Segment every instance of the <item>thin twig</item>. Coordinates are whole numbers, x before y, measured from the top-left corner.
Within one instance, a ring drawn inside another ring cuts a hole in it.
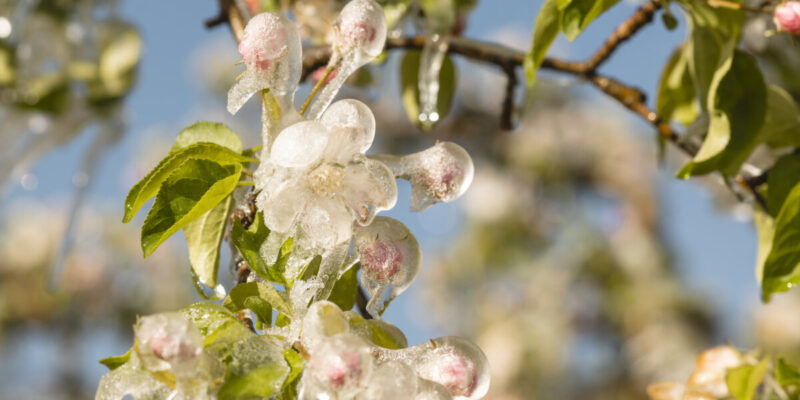
[[[601,47],[584,63],[583,67],[588,71],[594,71],[611,56],[618,46],[628,40],[634,35],[643,27],[652,21],[656,11],[662,7],[658,0],[652,0],[643,5],[630,17],[618,26]]]
[[[368,300],[365,293],[363,289],[359,286],[357,291],[356,302],[357,308],[361,316],[366,319],[373,319],[372,315],[368,312],[366,307]]]

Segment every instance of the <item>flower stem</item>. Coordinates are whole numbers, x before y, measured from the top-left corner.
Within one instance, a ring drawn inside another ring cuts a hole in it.
[[[324,74],[316,84],[309,95],[299,112],[302,116],[317,93],[325,84],[328,78],[333,71],[336,67],[336,65],[331,65],[329,64],[326,68]]]

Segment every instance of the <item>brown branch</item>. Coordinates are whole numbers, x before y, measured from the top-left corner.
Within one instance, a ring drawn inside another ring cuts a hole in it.
[[[630,39],[634,35],[642,28],[653,20],[655,12],[662,7],[658,0],[652,0],[643,5],[630,17],[618,26],[601,47],[592,55],[590,59],[583,63],[583,67],[588,71],[594,71],[609,58],[619,45]]]

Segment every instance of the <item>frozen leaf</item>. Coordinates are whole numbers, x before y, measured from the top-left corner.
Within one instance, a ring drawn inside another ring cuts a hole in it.
[[[202,285],[214,288],[218,287],[217,279],[219,264],[220,247],[231,208],[233,204],[232,195],[228,197],[193,221],[186,225],[183,230],[189,253],[189,260],[193,273]]]

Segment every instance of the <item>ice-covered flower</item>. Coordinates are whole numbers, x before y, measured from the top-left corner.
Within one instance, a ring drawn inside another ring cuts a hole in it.
[[[262,13],[253,17],[247,24],[242,38],[238,48],[246,67],[245,73],[228,92],[228,111],[234,115],[252,95],[260,90],[269,89],[279,96],[283,95],[292,96],[298,84],[302,68],[302,48],[300,38],[296,28],[290,20],[280,14],[268,13]]]
[[[269,160],[265,160],[257,173],[256,187],[260,192],[257,199],[258,208],[263,210],[265,223],[273,231],[292,235],[301,248],[321,250],[328,249],[351,239],[353,221],[361,225],[369,225],[378,211],[393,208],[397,199],[397,187],[392,173],[383,163],[366,158],[363,153],[372,145],[376,122],[368,107],[357,100],[341,100],[330,107],[319,120],[307,120],[292,124],[279,133],[270,150]]]
[[[298,398],[305,399],[340,398],[352,398],[364,389],[371,377],[375,362],[371,354],[369,345],[363,339],[351,334],[340,334],[328,339],[310,355],[310,359],[306,363],[299,387],[300,393]]]
[[[779,31],[784,31],[796,35],[800,35],[800,1],[789,1],[778,6],[775,10],[774,15],[774,19]]]
[[[139,352],[145,362],[160,364],[164,362],[171,364],[180,364],[191,360],[198,356],[203,350],[203,337],[197,328],[188,320],[178,313],[164,313],[147,316],[142,318],[136,330],[136,336]]]
[[[383,48],[386,39],[387,25],[383,9],[373,0],[352,0],[342,10],[336,23],[336,36],[335,45],[338,51],[344,54],[355,52],[363,54],[363,58],[371,59],[379,55]]]

